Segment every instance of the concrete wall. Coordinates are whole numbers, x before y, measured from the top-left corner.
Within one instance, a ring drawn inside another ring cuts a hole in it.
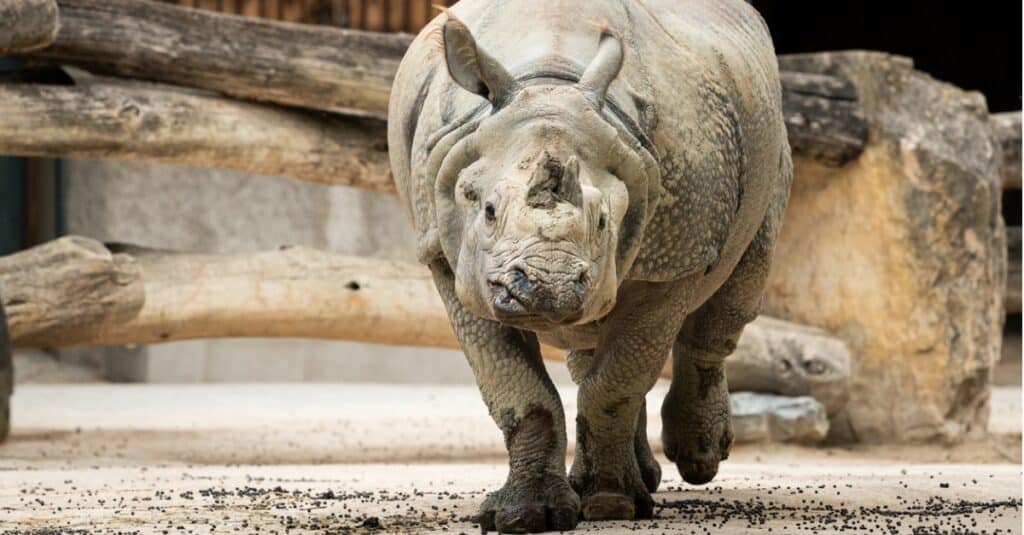
[[[289,243],[348,254],[414,261],[412,232],[396,197],[346,188],[330,187],[287,179],[187,167],[93,160],[71,160],[65,207],[68,231],[107,242],[116,241],[182,251],[232,253],[270,249]],[[460,352],[296,339],[250,339],[246,340],[197,340],[136,348],[78,349],[66,353],[104,361],[111,379],[154,382],[265,381],[369,381],[439,383],[472,383],[472,374]],[[568,379],[563,367],[553,373],[564,382]]]

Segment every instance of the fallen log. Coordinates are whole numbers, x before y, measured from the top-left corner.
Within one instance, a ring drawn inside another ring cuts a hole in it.
[[[0,84],[0,154],[46,157],[91,157],[151,161],[230,169],[260,174],[290,176],[309,181],[391,192],[394,188],[387,160],[385,126],[378,121],[253,104],[205,94],[188,93],[163,86],[115,84],[103,81],[74,85]]]
[[[129,0],[58,0],[61,23],[55,42],[50,47],[30,53],[30,57],[79,66],[94,72],[203,88],[242,98],[335,111],[345,110],[381,115],[386,111],[391,80],[412,36],[367,32],[265,20],[185,8],[161,2]]]
[[[56,0],[0,0],[0,56],[10,54],[26,52],[48,46],[55,41],[60,25]]]
[[[1022,185],[1021,151],[1022,135],[1021,111],[992,114],[991,119],[993,127],[993,135],[1001,147],[1002,156],[1000,170],[1004,189],[1021,189]]]
[[[53,45],[31,53],[26,57],[82,67],[92,72],[150,80],[220,92],[233,97],[329,111],[341,111],[385,117],[393,75],[412,37],[406,34],[389,34],[278,22],[191,9],[163,3],[128,0],[59,0],[61,28]],[[784,113],[794,152],[830,166],[841,166],[859,155],[866,141],[867,127],[853,88],[846,80],[829,75],[783,72],[782,76]],[[0,142],[0,154],[6,150]]]
[[[447,348],[459,348],[428,271],[422,266],[399,262],[343,256],[301,247],[290,247],[249,255],[211,255],[175,253],[122,245],[106,246],[83,237],[68,237],[0,259],[0,294],[9,312],[11,341],[14,346],[131,345],[201,338],[254,337],[296,337],[343,340],[379,344]],[[775,394],[821,396],[820,401],[832,410],[842,398],[850,367],[845,347],[819,331],[761,317],[747,328],[734,355],[728,360],[727,374],[737,387]],[[545,359],[564,360],[562,351],[545,346]]]
[[[11,320],[11,335],[13,346],[129,345],[202,338],[251,337],[297,337],[335,339],[384,344],[454,348],[458,346],[427,270],[418,265],[337,255],[301,247],[291,247],[248,255],[182,254],[113,244],[108,254],[130,258],[141,274],[130,285],[142,298],[109,308],[111,314],[126,307],[137,307],[135,314],[119,319],[64,312],[79,309],[84,290],[76,283],[84,279],[65,277],[69,271],[78,272],[86,251],[108,248],[87,238],[66,238],[0,259],[0,283]],[[43,328],[71,321],[75,317],[100,324],[95,330]],[[18,306],[38,310],[28,321],[18,321]],[[18,275],[50,284],[29,287]],[[55,280],[64,281],[59,289],[51,289]],[[48,260],[59,257],[64,261],[59,263]]]

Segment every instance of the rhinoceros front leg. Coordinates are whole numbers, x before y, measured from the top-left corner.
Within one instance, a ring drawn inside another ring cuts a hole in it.
[[[564,415],[560,398],[544,367],[535,335],[474,316],[462,307],[455,294],[453,275],[446,262],[438,261],[431,265],[435,283],[447,308],[452,325],[474,373],[483,398],[492,417],[503,432],[509,456],[509,475],[503,487],[486,498],[481,508],[479,520],[483,529],[509,533],[537,532],[548,530],[571,530],[577,525],[580,500],[568,483],[565,471],[566,440]]]
[[[650,493],[656,492],[661,480],[661,467],[650,447],[647,436],[646,402],[643,401],[640,406],[634,439],[634,449],[643,482]],[[571,377],[576,384],[581,384],[589,373],[594,360],[594,350],[571,350],[567,356],[567,364]],[[570,482],[576,487],[582,487],[587,476],[582,473],[570,473]],[[573,470],[582,471],[583,463],[573,463]]]
[[[590,520],[648,518],[653,515],[653,502],[649,492],[661,475],[653,473],[649,463],[649,450],[637,448],[640,433],[645,433],[640,427],[646,419],[639,416],[644,407],[644,397],[656,381],[681,324],[683,296],[677,295],[672,283],[635,283],[620,301],[607,320],[589,372],[581,379],[578,397],[577,450],[570,478],[582,501],[582,516]]]

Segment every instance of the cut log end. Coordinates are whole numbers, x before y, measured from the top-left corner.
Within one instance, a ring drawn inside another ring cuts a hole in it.
[[[0,56],[31,51],[44,48],[54,43],[57,38],[60,26],[57,4],[55,0],[0,0]]]
[[[815,160],[829,167],[839,167],[857,158],[864,149],[868,136],[867,121],[857,100],[856,90],[850,82],[844,79],[827,75],[782,71],[780,75],[783,92],[783,113],[788,133],[790,146],[794,154]]]

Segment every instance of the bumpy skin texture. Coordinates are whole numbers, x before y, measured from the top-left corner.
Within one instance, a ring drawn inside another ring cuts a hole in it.
[[[671,351],[676,375],[663,406],[665,452],[689,483],[710,482],[733,442],[723,359],[731,352],[745,324],[756,317],[792,175],[773,47],[762,20],[741,0],[465,0],[429,24],[413,43],[397,74],[389,110],[389,145],[395,182],[419,237],[418,256],[431,270],[492,417],[504,433],[511,463],[507,483],[484,501],[480,516],[483,527],[511,533],[573,528],[579,519],[649,518],[661,471],[647,444],[644,399]],[[568,366],[578,389],[577,453],[568,478],[565,472],[565,426],[561,403],[540,359],[539,340],[569,350]]]

